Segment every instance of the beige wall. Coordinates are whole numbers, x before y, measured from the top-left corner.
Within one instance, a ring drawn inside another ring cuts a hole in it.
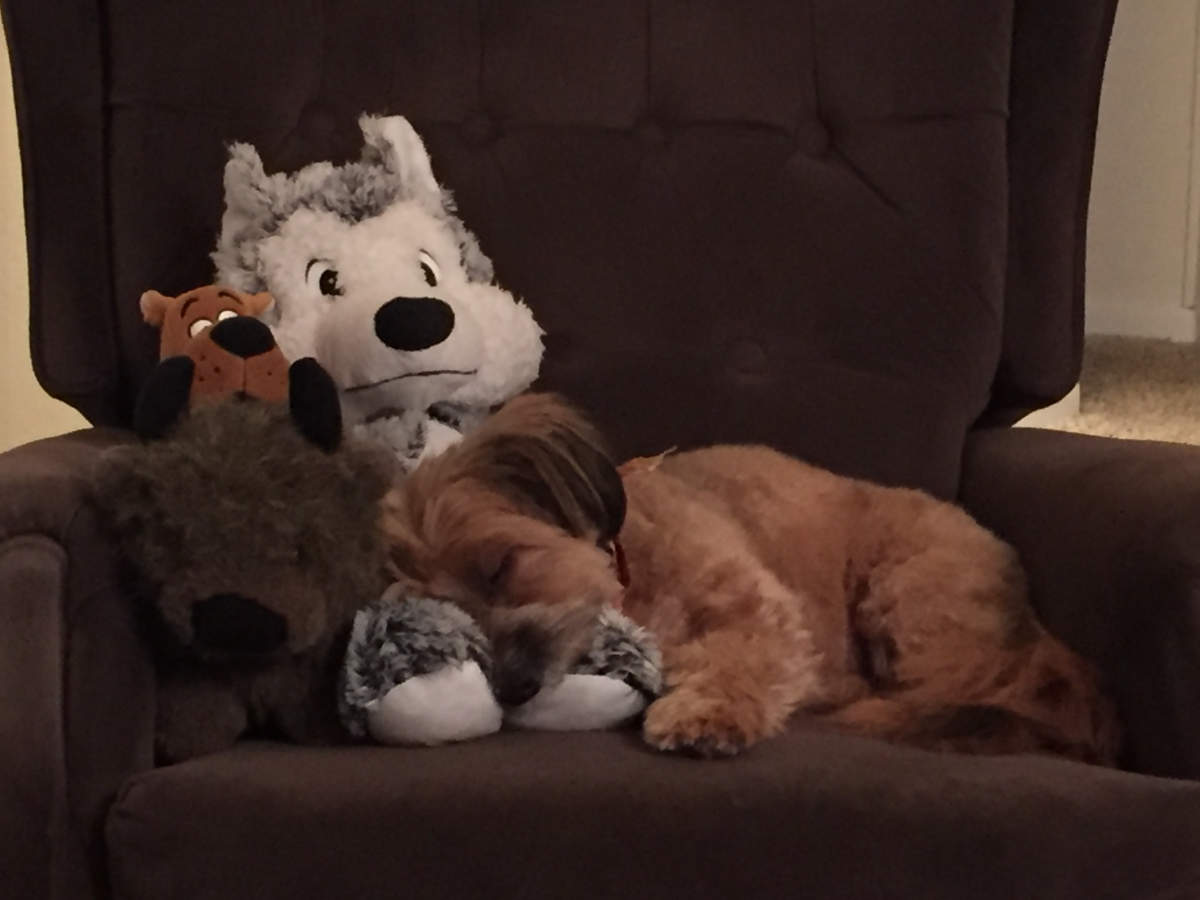
[[[34,439],[85,426],[87,422],[71,408],[51,398],[43,392],[33,376],[28,343],[28,289],[20,174],[11,78],[6,45],[0,40],[0,362],[0,451]]]
[[[1200,24],[1200,0],[1120,0],[1102,93],[1089,227],[1087,310],[1087,331],[1193,340],[1196,336],[1196,263],[1200,242],[1200,142],[1197,138],[1197,29]]]

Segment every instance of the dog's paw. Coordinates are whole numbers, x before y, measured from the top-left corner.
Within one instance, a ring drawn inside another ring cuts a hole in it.
[[[727,700],[702,696],[685,688],[675,690],[650,705],[645,714],[643,736],[647,743],[660,751],[677,752],[709,758],[734,756],[765,736],[755,722],[756,717]]]

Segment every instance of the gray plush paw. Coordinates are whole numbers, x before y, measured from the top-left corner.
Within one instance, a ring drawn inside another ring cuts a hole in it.
[[[606,609],[601,613],[591,646],[581,659],[558,683],[545,687],[530,701],[506,711],[506,722],[514,727],[536,730],[572,731],[615,728],[636,718],[662,691],[662,665],[659,650],[648,632],[614,610]]]
[[[338,708],[346,729],[355,737],[377,736],[379,714],[384,714],[392,721],[384,725],[388,743],[432,743],[486,732],[498,714],[487,681],[491,661],[486,639],[470,616],[453,604],[424,597],[405,597],[395,585],[375,604],[356,614],[347,648]],[[435,721],[430,718],[440,712],[462,721]]]
[[[663,692],[662,658],[656,643],[648,631],[614,609],[608,608],[601,612],[596,631],[590,648],[570,672],[576,674],[589,674],[604,675],[623,681],[650,699],[654,699]]]

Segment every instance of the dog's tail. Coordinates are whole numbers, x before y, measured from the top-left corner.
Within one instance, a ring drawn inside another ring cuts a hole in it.
[[[972,685],[958,685],[956,689],[921,687],[897,689],[859,699],[822,717],[835,726],[859,735],[881,738],[928,749],[977,754],[1034,753],[1052,754],[1095,764],[1115,765],[1120,735],[1114,709],[1100,691],[1095,673],[1086,662],[1044,631],[1032,645],[1001,660],[982,679],[977,677]]]

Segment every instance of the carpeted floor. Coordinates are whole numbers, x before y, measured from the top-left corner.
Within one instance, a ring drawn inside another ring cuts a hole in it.
[[[1100,336],[1088,336],[1080,385],[1080,412],[1060,426],[1063,430],[1120,437],[1200,444],[1200,346],[1152,339]]]

